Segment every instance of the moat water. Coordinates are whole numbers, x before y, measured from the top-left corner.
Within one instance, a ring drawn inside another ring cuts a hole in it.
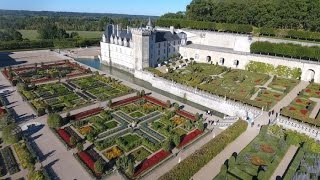
[[[200,110],[206,111],[204,110],[210,109],[208,108],[203,106],[192,102],[180,97],[176,96],[172,94],[159,89],[155,88],[149,83],[140,79],[136,78],[131,74],[125,71],[112,67],[101,64],[99,59],[88,59],[83,58],[79,59],[74,59],[77,61],[84,64],[94,68],[102,71],[108,74],[112,75],[129,82],[145,88],[165,96],[175,100],[194,107]],[[224,117],[221,113],[220,117]]]

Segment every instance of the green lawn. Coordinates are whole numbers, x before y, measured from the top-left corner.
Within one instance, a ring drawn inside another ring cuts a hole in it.
[[[141,161],[147,158],[151,153],[144,148],[145,147],[140,147],[140,148],[136,150],[131,153],[130,153],[129,157],[131,155],[135,161]]]
[[[95,38],[99,38],[101,37],[103,32],[101,31],[66,31],[69,33],[74,32],[78,32],[81,37],[91,39]],[[34,40],[38,39],[38,34],[37,30],[17,30],[22,34],[23,38],[28,38],[30,40]]]
[[[139,118],[144,116],[144,114],[138,111],[134,112],[129,115],[134,118]]]

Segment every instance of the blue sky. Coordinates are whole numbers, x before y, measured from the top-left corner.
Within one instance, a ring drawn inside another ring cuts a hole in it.
[[[0,9],[23,10],[33,10],[40,11],[44,10],[49,11],[61,11],[84,12],[111,13],[129,14],[148,15],[161,15],[167,12],[185,11],[185,7],[192,1],[190,0],[0,0]]]

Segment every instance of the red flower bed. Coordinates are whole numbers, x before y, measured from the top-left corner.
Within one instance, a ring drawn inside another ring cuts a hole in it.
[[[71,73],[66,75],[68,78],[69,76],[69,78],[78,76],[83,75],[83,72],[79,73],[75,73],[73,74]]]
[[[203,132],[198,129],[197,129],[195,130],[184,137],[180,144],[179,143],[178,148],[180,148],[184,146],[190,142],[194,139]]]
[[[40,79],[31,80],[31,82],[35,83],[39,83],[46,82],[52,80],[53,80],[53,79],[45,77]]]
[[[192,114],[186,111],[182,110],[177,110],[176,112],[177,114],[189,119],[195,121],[196,119],[195,115]]]
[[[132,102],[140,99],[142,97],[138,96],[133,96],[135,97],[132,97],[118,101],[111,104],[111,107],[114,108],[114,107],[122,105],[131,103]]]
[[[301,99],[297,99],[296,102],[297,103],[302,103],[302,100]]]
[[[80,120],[90,116],[92,116],[100,113],[103,109],[99,107],[100,108],[96,108],[89,110],[76,114],[72,116],[71,117],[72,120]]]
[[[305,110],[300,110],[300,114],[301,112],[304,116],[305,115],[308,113],[308,110],[303,109]]]
[[[262,101],[262,99],[258,98],[257,101]]]
[[[296,110],[296,108],[292,107],[290,107],[289,110]]]
[[[157,153],[153,155],[153,156],[139,164],[136,168],[136,173],[135,171],[134,177],[138,176],[139,175],[143,172],[151,168],[166,158],[170,155],[170,152],[169,152],[162,150]]]
[[[261,81],[261,79],[257,79],[259,80],[255,80],[255,83],[260,83]]]
[[[310,93],[312,91],[309,89],[307,89],[304,91]]]
[[[70,137],[71,137],[64,129],[61,129],[57,130],[57,132],[62,139],[70,146]]]
[[[269,92],[264,92],[264,94],[269,94]]]
[[[93,171],[91,172],[94,172],[96,176],[101,176],[101,174],[95,172],[95,170],[94,163],[95,163],[91,156],[87,153],[88,152],[83,151],[79,153],[78,154],[78,155],[82,161],[86,164],[89,169]]]
[[[6,114],[7,113],[5,109],[1,108],[0,109],[0,115]]]
[[[318,94],[316,95],[320,96],[320,92],[319,91],[315,93]]]
[[[281,95],[278,94],[274,95],[274,97],[281,97],[279,96]]]
[[[9,71],[7,70],[3,70],[2,72],[4,76],[8,79],[9,77]]]
[[[153,97],[149,96],[144,96],[144,100],[145,99],[150,102],[156,104],[165,108],[167,108],[167,104],[162,101],[159,100]]]

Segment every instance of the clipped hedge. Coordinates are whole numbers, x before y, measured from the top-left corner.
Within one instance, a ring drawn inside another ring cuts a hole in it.
[[[203,167],[224,149],[228,144],[232,142],[247,129],[248,123],[242,120],[239,120],[231,126],[204,145],[199,149],[178,164],[168,172],[159,178],[161,180],[188,180]]]
[[[254,42],[253,44],[252,42],[250,49],[251,49],[251,53],[262,54],[280,56],[288,57],[305,59],[309,59],[314,61],[318,61],[320,58],[320,47],[307,47],[295,44],[285,43],[280,43],[260,42]]]
[[[77,40],[73,39],[62,39],[60,40],[36,40],[28,41],[30,40],[20,41],[6,41],[0,42],[0,50],[8,50],[25,49],[44,48],[70,48],[82,46],[86,46],[99,45],[100,39],[81,39]]]
[[[285,38],[299,39],[302,40],[315,41],[320,42],[320,32],[314,32],[298,30],[288,29],[279,29],[263,27],[255,30],[255,34],[259,36],[259,35],[276,37]]]
[[[284,175],[283,175],[282,179],[287,180],[291,180],[296,172],[299,166],[301,161],[304,156],[305,152],[302,148],[299,148],[298,152],[295,155],[293,159],[288,166],[287,170],[286,170]]]
[[[196,29],[207,30],[224,32],[228,32],[241,33],[248,34],[252,32],[253,31],[253,27],[251,25],[239,24],[218,23],[217,23],[205,21],[182,20],[183,19],[172,19],[160,18],[156,23],[157,26],[166,27],[175,26],[173,27],[180,28],[187,28]]]
[[[288,78],[299,79],[301,76],[302,72],[300,68],[292,68],[285,66],[280,65],[276,67],[274,65],[266,63],[251,61],[246,65],[245,69],[252,72],[257,72],[267,74],[277,75],[278,76]]]

